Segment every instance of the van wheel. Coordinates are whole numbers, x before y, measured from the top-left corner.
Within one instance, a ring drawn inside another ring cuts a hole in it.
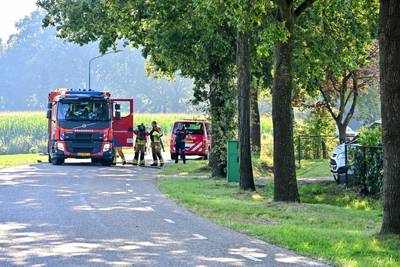
[[[51,163],[54,165],[60,165],[64,164],[65,160],[64,159],[60,159],[54,158],[56,159],[51,159]]]
[[[203,156],[203,160],[208,160],[209,158],[211,148],[209,146],[208,149],[208,153],[207,154]]]

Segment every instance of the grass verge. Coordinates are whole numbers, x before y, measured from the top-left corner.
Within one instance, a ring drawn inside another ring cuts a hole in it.
[[[302,254],[324,259],[338,266],[400,266],[400,239],[396,237],[381,237],[377,235],[382,219],[382,204],[380,200],[362,197],[356,193],[334,184],[308,184],[299,186],[302,202],[301,204],[292,204],[272,202],[272,184],[268,183],[266,187],[258,189],[257,195],[239,192],[237,184],[227,184],[223,181],[206,179],[161,179],[157,182],[161,191],[193,211],[218,223],[238,231],[243,232],[279,246],[285,247]]]
[[[204,160],[196,159],[198,160],[188,160],[186,164],[182,164],[182,162],[180,159],[178,164],[171,164],[162,169],[160,172],[161,175],[169,175],[190,176],[205,176],[210,175],[210,169],[208,166],[208,161]]]
[[[42,156],[35,154],[17,154],[15,155],[0,155],[0,169],[8,168],[13,167],[29,164],[40,162],[47,162],[47,156]]]
[[[181,164],[181,160],[179,164],[172,164],[167,166],[162,170],[161,170],[160,174],[165,175],[193,176],[199,175],[204,176],[210,175],[210,169],[208,166],[208,161],[202,160],[188,160],[186,165]],[[331,175],[328,164],[329,164],[329,160],[301,160],[302,168],[297,169],[297,177],[307,178],[314,177],[330,177]],[[272,175],[268,166],[266,162],[260,159],[253,159],[253,169],[255,177],[271,177]]]
[[[312,177],[328,177],[332,176],[332,175],[329,168],[329,160],[302,160],[301,163],[301,168],[297,169],[296,171],[297,177],[305,177],[303,178]]]

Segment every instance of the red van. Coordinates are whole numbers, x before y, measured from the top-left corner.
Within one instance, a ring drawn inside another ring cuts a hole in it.
[[[211,146],[211,124],[205,121],[189,120],[182,120],[180,121],[176,121],[174,124],[171,136],[170,149],[171,155],[171,159],[175,159],[176,155],[175,146],[174,148],[175,134],[179,123],[183,124],[188,132],[188,136],[185,141],[186,147],[186,155],[192,155],[201,156],[205,159],[207,159]]]

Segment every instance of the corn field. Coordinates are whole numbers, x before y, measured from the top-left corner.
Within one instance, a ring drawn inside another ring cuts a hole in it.
[[[0,113],[0,154],[11,154],[32,153],[45,152],[47,145],[46,141],[47,125],[47,120],[44,113],[36,112],[24,112],[14,113]]]
[[[47,120],[45,117],[45,112],[4,112],[0,114],[0,154],[43,153],[47,151]],[[177,114],[135,114],[134,117],[135,125],[143,123],[148,127],[150,127],[153,120],[157,121],[165,133],[164,141],[166,148],[169,146],[169,136],[172,130],[172,127],[175,120],[199,118],[199,115]]]
[[[45,112],[4,112],[0,114],[0,154],[46,153],[47,149],[47,120],[45,117]],[[137,125],[143,122],[148,127],[150,127],[153,120],[157,121],[164,133],[164,137],[163,139],[165,147],[168,151],[169,145],[169,138],[172,130],[173,124],[176,120],[185,119],[201,119],[205,117],[200,115],[186,114],[137,114],[134,115],[134,124]],[[261,120],[261,126],[263,138],[263,144],[272,142],[272,126],[271,119],[264,115]],[[262,153],[264,153],[270,157],[268,149]]]

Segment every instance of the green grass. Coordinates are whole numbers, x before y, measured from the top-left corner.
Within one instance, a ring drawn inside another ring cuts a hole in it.
[[[237,184],[227,185],[224,181],[205,179],[160,179],[158,183],[159,188],[166,194],[188,208],[201,215],[235,230],[243,232],[279,246],[285,247],[302,254],[324,259],[338,266],[400,266],[400,239],[396,237],[381,237],[377,235],[382,219],[382,201],[362,197],[354,192],[333,184],[326,185],[312,184],[299,186],[302,204],[272,203],[272,184],[268,183],[266,187],[258,189],[258,194],[239,193]]]
[[[43,162],[47,162],[47,156],[42,156],[35,154],[17,154],[15,155],[0,155],[0,169],[8,168],[13,167],[29,164],[36,163],[39,161]]]
[[[208,166],[208,161],[204,160],[189,160],[188,159],[187,164],[182,164],[181,159],[178,164],[171,164],[167,166],[160,171],[160,174],[165,175],[172,175],[187,176],[198,175],[205,176],[210,175],[210,170]]]
[[[300,177],[306,177],[304,178],[311,177],[330,177],[331,173],[329,167],[329,160],[302,160],[301,163],[301,168],[297,169],[297,176]]]
[[[180,164],[172,164],[167,166],[161,170],[160,174],[165,175],[176,175],[183,176],[187,175],[191,176],[200,175],[205,176],[210,175],[210,170],[208,167],[208,161],[200,160],[188,160],[186,165]],[[302,178],[323,177],[330,177],[331,175],[328,163],[330,162],[327,160],[302,160],[302,168],[297,169],[297,176]],[[255,177],[271,177],[273,174],[268,170],[268,166],[272,165],[268,164],[263,160],[254,158],[253,161],[253,169]]]

